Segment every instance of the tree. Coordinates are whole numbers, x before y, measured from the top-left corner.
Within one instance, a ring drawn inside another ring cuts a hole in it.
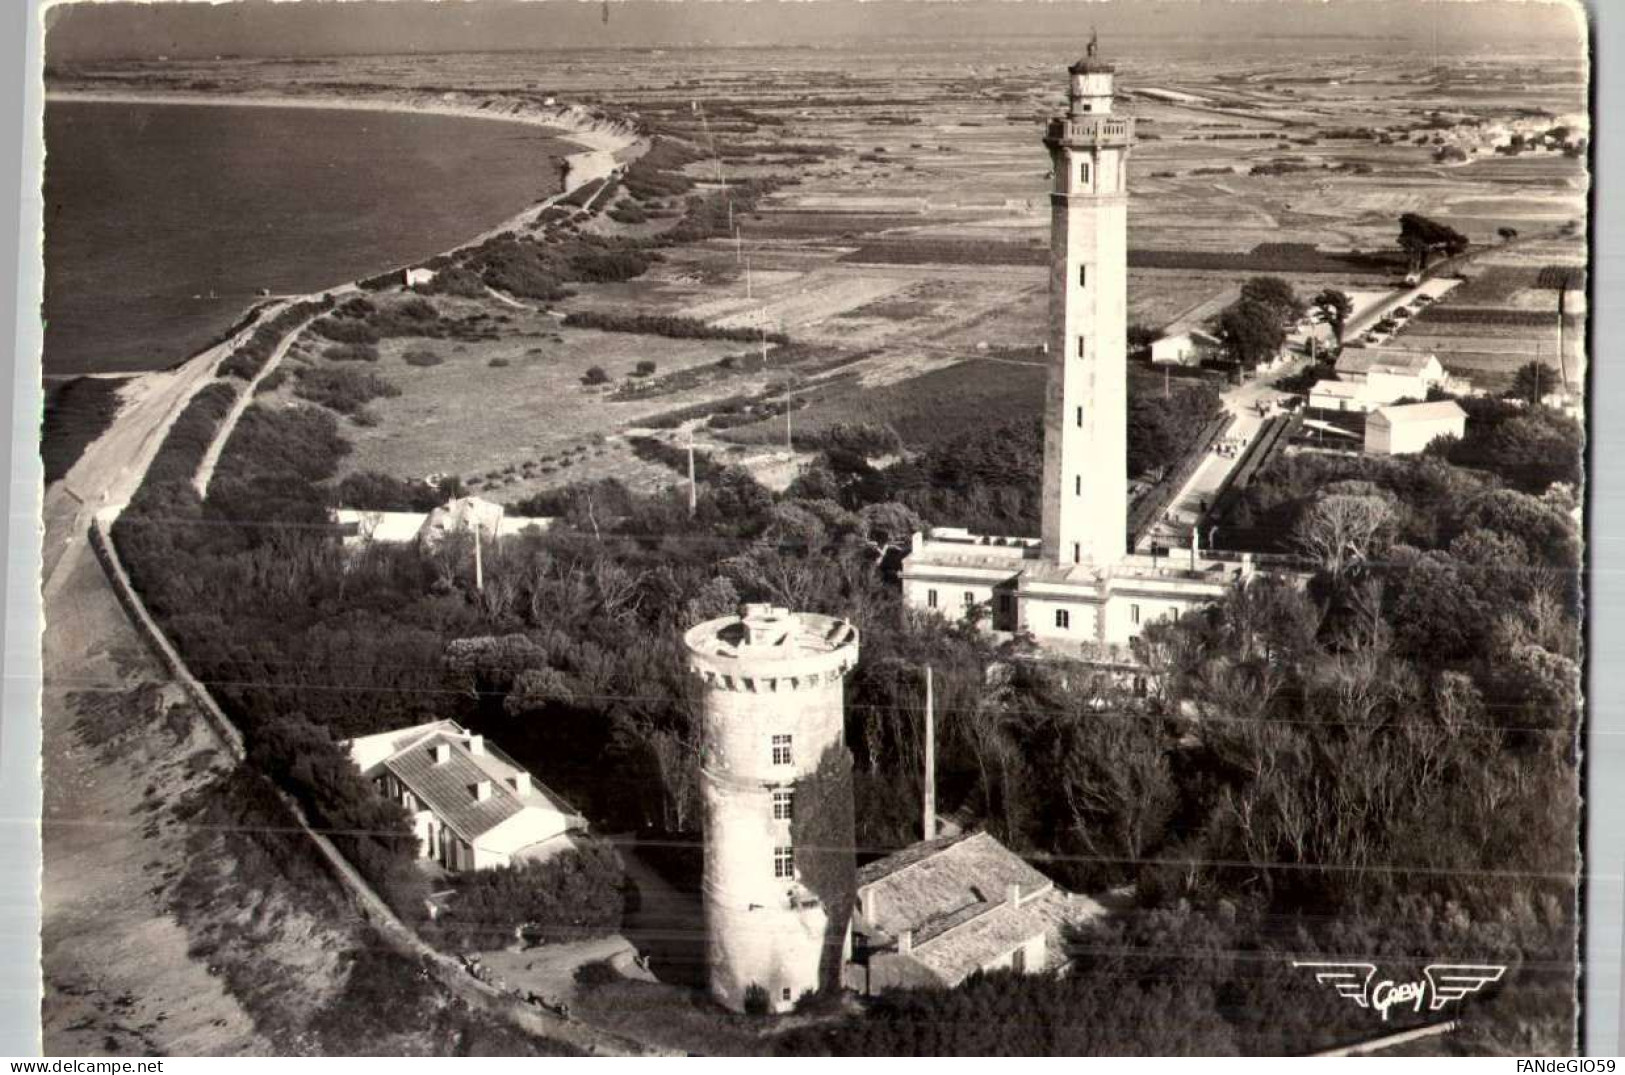
[[[606,371],[600,366],[592,366],[586,370],[582,378],[582,383],[591,386],[609,383],[610,378]]]
[[[1384,547],[1391,537],[1395,519],[1395,511],[1391,500],[1372,487],[1370,492],[1329,492],[1321,496],[1295,527],[1293,537],[1296,544],[1334,578],[1340,578],[1353,568],[1367,562]]]
[[[1426,271],[1432,253],[1442,252],[1448,256],[1455,256],[1465,251],[1469,245],[1469,240],[1454,228],[1415,213],[1405,213],[1400,218],[1399,246],[1410,256],[1413,269],[1417,271]]]
[[[1508,226],[1502,226],[1497,229],[1497,235],[1504,241],[1509,241],[1517,237],[1519,233],[1516,228]]]
[[[1511,387],[1505,392],[1505,398],[1526,400],[1532,404],[1537,403],[1557,386],[1557,378],[1538,360],[1529,362],[1519,367],[1515,373]]]
[[[1337,289],[1327,288],[1316,294],[1312,301],[1316,320],[1320,323],[1331,325],[1338,346],[1342,345],[1345,326],[1353,311],[1353,301],[1347,293]]]
[[[1278,354],[1285,339],[1285,330],[1278,313],[1274,308],[1243,298],[1226,308],[1219,316],[1216,333],[1233,359],[1246,369],[1250,369]]]
[[[1242,300],[1257,303],[1275,312],[1284,327],[1290,327],[1303,317],[1306,307],[1289,283],[1280,277],[1268,276],[1258,276],[1247,280],[1243,285],[1240,292]]]

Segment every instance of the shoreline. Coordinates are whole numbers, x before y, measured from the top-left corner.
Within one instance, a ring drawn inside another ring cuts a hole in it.
[[[426,260],[477,244],[492,235],[525,224],[545,208],[589,182],[613,172],[642,138],[629,122],[598,115],[581,106],[564,104],[547,105],[469,92],[413,93],[409,91],[351,97],[328,94],[262,94],[224,96],[167,91],[143,92],[136,90],[109,91],[47,88],[44,103],[74,103],[227,107],[284,108],[432,115],[510,123],[546,129],[560,141],[584,147],[556,159],[569,162],[569,183],[544,201],[523,208],[491,227],[416,260]],[[68,383],[83,377],[116,377],[134,382],[151,374],[172,372],[216,349],[214,343],[153,369],[129,371],[89,371],[71,374],[45,375],[40,354],[41,381]],[[294,300],[355,288],[362,277],[313,289],[301,295],[282,297]],[[254,308],[267,300],[263,296],[246,305],[233,324],[240,324]],[[404,266],[382,268],[370,276]]]
[[[171,92],[154,93],[57,90],[46,90],[45,102],[229,106],[272,108],[301,108],[441,115],[526,125],[551,130],[560,141],[585,147],[581,151],[556,158],[570,162],[568,179],[558,192],[536,204],[525,206],[493,226],[419,260],[451,253],[483,241],[491,235],[525,225],[547,208],[591,181],[607,175],[638,154],[632,152],[643,140],[631,123],[597,115],[575,105],[539,106],[529,102],[475,94],[401,94],[351,98],[328,95],[256,95],[224,98]],[[114,432],[131,407],[150,394],[163,394],[164,387],[195,365],[214,366],[231,352],[233,339],[241,333],[235,330],[195,351],[148,370],[102,371],[46,375],[43,352],[37,355],[43,403],[49,392],[85,378],[118,380],[119,408],[108,423],[82,451],[56,485],[68,479],[99,440]],[[261,320],[251,313],[265,304],[357,290],[359,280],[351,279],[296,295],[259,297],[245,305],[232,324],[246,331]],[[403,266],[381,268],[374,276]]]

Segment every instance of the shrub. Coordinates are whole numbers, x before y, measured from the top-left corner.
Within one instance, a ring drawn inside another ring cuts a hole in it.
[[[511,365],[510,360],[500,357],[496,357],[489,360],[488,365],[491,368],[505,368]]]
[[[336,344],[325,347],[322,352],[324,358],[334,361],[354,361],[377,362],[379,355],[376,345],[368,343],[346,344]]]
[[[651,375],[656,372],[657,364],[651,360],[641,360],[636,365],[633,372],[634,376],[643,377]]]
[[[593,961],[579,965],[573,975],[575,983],[589,989],[614,984],[622,978],[607,958]]]
[[[610,378],[606,371],[600,366],[592,366],[583,374],[582,383],[589,386],[594,386],[609,383]]]
[[[744,1010],[746,1014],[756,1016],[764,1016],[770,1014],[771,1009],[769,997],[765,988],[757,983],[752,983],[747,987],[744,998]]]
[[[299,397],[344,414],[351,414],[373,399],[400,396],[399,388],[375,374],[346,367],[328,368],[301,368],[297,374],[298,380],[294,390]]]
[[[441,946],[457,950],[481,950],[506,947],[520,932],[528,940],[545,943],[577,940],[608,935],[620,927],[625,907],[626,879],[617,853],[607,844],[578,838],[577,846],[556,853],[544,861],[481,871],[458,878],[456,895],[439,924]]]
[[[426,349],[413,349],[405,352],[403,356],[403,361],[410,366],[419,367],[430,367],[443,364],[444,358],[434,352]]]
[[[376,343],[380,338],[378,332],[367,322],[353,319],[328,316],[317,320],[311,326],[313,332],[330,340],[341,343]]]

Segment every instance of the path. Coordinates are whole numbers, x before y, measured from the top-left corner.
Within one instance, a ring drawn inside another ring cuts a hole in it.
[[[106,509],[121,510],[135,493],[170,428],[196,392],[213,379],[218,363],[246,340],[261,323],[267,311],[262,311],[260,316],[229,339],[168,370],[141,374],[124,390],[123,405],[109,428],[87,447],[66,476],[47,490],[44,498],[43,573],[46,622],[53,623],[51,599],[57,580],[82,552],[93,515]]]
[[[1289,375],[1301,368],[1306,359],[1296,358],[1278,371],[1249,380],[1222,393],[1222,402],[1234,419],[1224,438],[1235,444],[1235,451],[1227,456],[1211,449],[1173,500],[1165,518],[1150,529],[1135,548],[1140,552],[1148,551],[1153,541],[1172,548],[1187,548],[1194,528],[1213,505],[1214,496],[1228,475],[1239,463],[1262,427],[1265,418],[1257,408],[1262,404],[1267,409],[1274,401],[1286,395],[1273,387],[1275,378]]]
[[[200,499],[206,499],[209,485],[223,451],[240,418],[253,401],[263,379],[277,368],[299,334],[315,319],[315,315],[296,324],[284,335],[258,373],[239,394],[232,407],[224,419],[215,438],[206,451],[194,480],[194,486]],[[267,312],[269,317],[276,317],[287,305],[280,304]]]

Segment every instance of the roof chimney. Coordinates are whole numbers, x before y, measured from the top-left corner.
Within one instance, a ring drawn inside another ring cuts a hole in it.
[[[443,742],[436,742],[432,748],[432,752],[434,764],[439,765],[443,764],[449,761],[451,756],[451,749],[450,744]]]
[[[1011,908],[1018,907],[1020,903],[1021,893],[1019,884],[1012,882],[1007,885],[1007,890],[1006,901]]]
[[[468,744],[469,752],[473,755],[480,756],[486,754],[485,745],[485,738],[481,735],[473,735],[469,737]]]
[[[878,907],[878,894],[873,886],[859,889],[860,913],[864,921],[872,928],[875,924]]]
[[[912,929],[906,929],[899,932],[897,939],[897,950],[900,955],[907,955],[911,953],[913,948],[914,932]]]
[[[532,790],[532,781],[529,773],[521,770],[516,772],[511,779],[511,784],[515,793],[521,796],[528,796]]]
[[[490,799],[493,793],[493,785],[491,780],[479,780],[474,787],[476,801],[484,802]]]

